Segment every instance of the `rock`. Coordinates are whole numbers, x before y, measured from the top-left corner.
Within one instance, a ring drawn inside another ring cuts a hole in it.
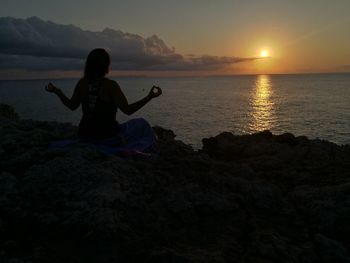
[[[19,118],[18,114],[15,111],[10,105],[2,104],[0,104],[0,118],[5,118],[13,120],[18,120]]]
[[[330,263],[335,262],[344,263],[348,263],[350,262],[350,258],[348,255],[347,249],[341,243],[334,240],[332,240],[318,233],[315,237],[315,247],[317,252],[320,256],[322,262],[328,262]]]
[[[285,143],[291,145],[296,145],[298,143],[294,135],[290,133],[286,133],[276,136],[276,141],[280,143]]]
[[[162,127],[157,126],[153,127],[153,128],[157,135],[159,140],[166,141],[173,141],[176,136],[174,132],[171,130],[162,128]]]
[[[175,138],[174,132],[160,127],[153,127],[158,137],[157,148],[159,152],[149,157],[137,156],[129,157],[107,156],[86,146],[79,145],[59,151],[51,150],[47,147],[52,141],[74,137],[77,130],[74,125],[3,117],[0,120],[0,237],[0,262],[199,262],[349,262],[350,234],[349,222],[350,218],[350,147],[319,140],[310,140],[305,137],[295,137],[291,134],[274,135],[268,131],[250,135],[239,136],[226,132],[214,137],[203,139],[203,148],[197,151]]]

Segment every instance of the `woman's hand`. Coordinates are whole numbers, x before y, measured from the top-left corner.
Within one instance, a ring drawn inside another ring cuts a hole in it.
[[[160,87],[154,86],[153,86],[150,91],[147,97],[151,99],[155,98],[161,95],[162,93],[162,91]]]
[[[55,87],[51,82],[49,84],[45,86],[45,90],[52,93],[56,93],[58,89],[59,88]]]
[[[45,86],[45,90],[48,92],[53,93],[59,97],[59,98],[63,104],[71,110],[76,110],[79,106],[81,104],[80,86],[80,81],[79,81],[74,90],[74,92],[70,100],[66,95],[65,95],[63,91],[52,84],[51,82]]]

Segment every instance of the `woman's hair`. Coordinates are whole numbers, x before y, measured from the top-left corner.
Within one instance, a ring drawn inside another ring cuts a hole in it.
[[[110,59],[109,55],[106,51],[105,49],[100,48],[96,48],[90,52],[86,60],[85,68],[84,73],[84,77],[88,79],[100,78],[105,76],[108,72],[109,67],[110,63]]]

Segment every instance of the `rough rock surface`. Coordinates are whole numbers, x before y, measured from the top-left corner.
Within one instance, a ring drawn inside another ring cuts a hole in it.
[[[176,139],[174,132],[158,127],[154,128],[159,138],[159,153],[150,157],[140,156],[129,157],[107,156],[83,145],[61,150],[49,150],[47,146],[52,141],[74,137],[77,128],[69,124],[25,120],[19,120],[15,112],[5,107],[6,112],[0,114],[0,262],[152,262],[156,263],[189,262],[266,262],[350,262],[350,146],[340,146],[326,141],[309,140],[305,137],[295,137],[291,134],[274,135],[267,131],[252,135],[236,136],[230,133],[223,133],[213,138],[203,139],[203,149],[196,151]]]

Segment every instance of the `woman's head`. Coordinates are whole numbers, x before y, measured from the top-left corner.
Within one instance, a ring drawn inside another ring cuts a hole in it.
[[[106,51],[106,50],[101,48],[97,48],[97,49],[92,50],[89,54],[86,60],[84,75],[84,77],[90,79],[103,77],[108,73],[110,64],[110,59],[109,55]]]

